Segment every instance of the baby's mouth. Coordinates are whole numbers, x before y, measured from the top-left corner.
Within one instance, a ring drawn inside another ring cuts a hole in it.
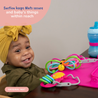
[[[28,61],[30,58],[26,59],[22,61]]]
[[[26,59],[21,62],[27,63],[30,63],[31,59],[32,58],[26,58]]]

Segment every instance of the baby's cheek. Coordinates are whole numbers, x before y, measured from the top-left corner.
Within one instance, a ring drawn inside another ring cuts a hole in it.
[[[32,54],[34,57],[34,51],[32,49]]]
[[[14,60],[19,61],[20,60],[20,56],[15,55],[17,56],[14,57]]]

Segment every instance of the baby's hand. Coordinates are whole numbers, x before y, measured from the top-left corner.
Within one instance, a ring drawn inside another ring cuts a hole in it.
[[[51,73],[50,73],[44,68],[45,73],[51,75]]]
[[[48,71],[44,68],[45,73],[48,74]]]

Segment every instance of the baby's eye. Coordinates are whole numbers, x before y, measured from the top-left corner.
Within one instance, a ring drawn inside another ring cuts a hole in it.
[[[31,46],[27,46],[26,49],[29,49],[30,47]]]
[[[15,52],[20,52],[20,50],[16,50]]]

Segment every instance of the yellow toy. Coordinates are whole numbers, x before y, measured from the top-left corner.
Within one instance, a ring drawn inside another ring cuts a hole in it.
[[[61,64],[58,66],[58,70],[60,71],[63,71],[65,68],[65,66]]]
[[[58,73],[54,73],[52,77],[53,79],[57,79],[63,77],[65,74],[62,72],[56,72]]]

